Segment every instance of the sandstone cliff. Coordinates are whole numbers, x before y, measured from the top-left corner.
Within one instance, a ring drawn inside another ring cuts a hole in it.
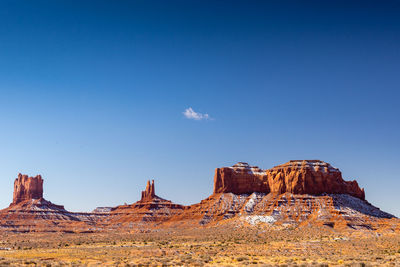
[[[319,160],[293,160],[266,170],[250,166],[246,163],[240,162],[230,167],[219,168],[215,170],[213,194],[199,203],[186,207],[183,212],[173,217],[170,221],[185,222],[189,225],[196,224],[204,225],[208,224],[219,223],[225,219],[236,224],[245,223],[253,224],[264,223],[271,226],[297,225],[308,224],[325,226],[337,228],[370,229],[378,229],[381,224],[396,222],[393,215],[384,212],[365,201],[365,191],[359,187],[356,181],[344,181],[341,172],[327,163]]]
[[[287,163],[276,166],[268,170],[262,170],[257,167],[251,167],[246,163],[240,162],[231,167],[217,168],[215,172],[214,181],[214,194],[221,193],[248,194],[255,192],[281,194],[286,193],[319,195],[324,194],[347,194],[365,200],[365,195],[364,190],[359,187],[357,181],[344,181],[341,172],[336,168],[325,162],[317,160],[292,160]]]
[[[358,229],[377,229],[384,225],[390,225],[398,222],[393,215],[384,212],[365,201],[364,190],[359,187],[356,181],[344,181],[341,172],[327,163],[317,160],[304,160],[302,161],[293,161],[265,170],[240,162],[231,167],[218,168],[215,172],[213,195],[197,204],[187,206],[179,205],[156,195],[154,181],[148,181],[139,201],[129,205],[123,205],[113,208],[101,207],[90,213],[76,213],[65,210],[63,206],[54,204],[43,198],[43,180],[40,175],[33,177],[19,174],[14,184],[14,197],[10,207],[0,211],[0,229],[7,229],[11,231],[100,231],[104,229],[118,229],[141,230],[145,225],[160,226],[182,226],[195,227],[201,225],[212,225],[228,221],[236,225],[265,223],[273,227],[277,226],[310,224],[339,228],[347,227]]]
[[[43,198],[43,181],[42,176],[38,175],[34,177],[30,177],[27,175],[22,175],[20,172],[14,182],[14,187],[13,200],[12,204],[17,204],[24,201],[34,199],[39,199]]]

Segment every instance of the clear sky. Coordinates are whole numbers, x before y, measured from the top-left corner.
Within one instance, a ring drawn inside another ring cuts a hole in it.
[[[30,175],[43,174],[45,198],[72,211],[89,211],[98,206],[114,206],[137,201],[148,179],[156,179],[156,194],[181,204],[195,204],[212,193],[214,168],[232,165],[238,161],[245,161],[266,169],[293,159],[318,159],[326,161],[339,168],[346,180],[355,179],[365,188],[367,201],[400,217],[400,152],[400,1],[394,1],[81,1],[0,1],[0,207],[5,208],[12,200],[13,182],[19,171]]]

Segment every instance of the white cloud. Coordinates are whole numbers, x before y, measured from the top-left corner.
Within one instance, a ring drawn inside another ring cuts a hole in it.
[[[200,120],[210,120],[211,118],[208,114],[204,114],[196,112],[190,107],[183,112],[183,113],[185,117],[189,119]]]

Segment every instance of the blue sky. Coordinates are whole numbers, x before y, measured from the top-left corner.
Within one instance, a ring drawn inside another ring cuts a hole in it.
[[[345,179],[356,179],[365,190],[367,200],[384,210],[400,216],[399,178],[400,94],[400,2],[393,1],[184,1],[0,1],[0,208],[6,207],[12,200],[13,181],[19,172],[31,175],[43,174],[45,198],[72,211],[89,211],[98,206],[111,206],[138,201],[148,179],[156,179],[156,194],[178,203],[187,204],[196,203],[211,194],[214,169],[243,161],[266,169],[293,159],[322,159],[341,169]],[[189,119],[182,114],[188,108],[209,118]]]

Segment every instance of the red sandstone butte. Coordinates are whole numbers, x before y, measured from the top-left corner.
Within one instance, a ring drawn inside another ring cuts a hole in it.
[[[284,164],[276,166],[268,170],[261,170],[260,168],[250,166],[246,163],[240,162],[231,167],[218,168],[215,170],[214,183],[214,194],[221,193],[248,194],[255,192],[281,194],[285,193],[318,195],[325,194],[347,194],[365,200],[365,196],[364,189],[361,189],[356,181],[344,181],[341,172],[327,163],[319,160],[292,160]]]
[[[43,197],[43,180],[40,174],[34,177],[30,177],[27,175],[22,175],[20,172],[15,180],[14,185],[13,201],[12,204],[17,204],[24,201],[34,199],[42,199]]]

